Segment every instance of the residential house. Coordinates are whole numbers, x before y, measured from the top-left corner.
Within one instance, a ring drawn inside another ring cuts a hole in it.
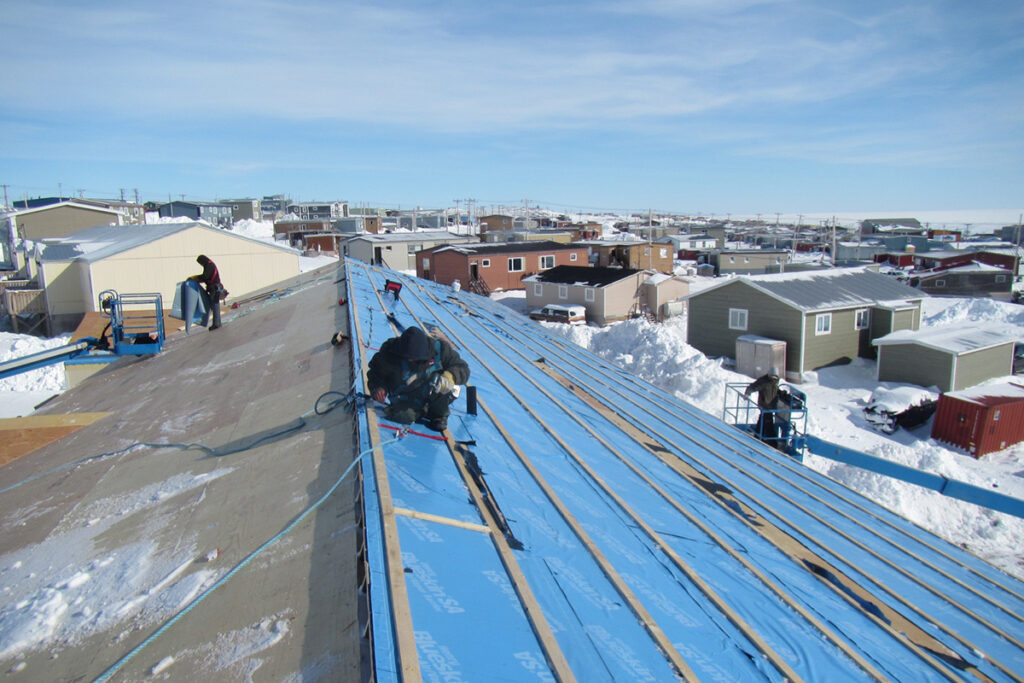
[[[38,284],[45,293],[47,310],[55,330],[73,330],[84,313],[97,310],[97,298],[101,291],[113,290],[123,293],[157,293],[162,294],[165,310],[170,310],[177,284],[202,270],[195,260],[198,254],[206,254],[217,264],[223,283],[234,298],[299,274],[299,252],[200,223],[167,223],[154,225],[94,227],[66,237],[42,240],[38,250]]]
[[[763,249],[738,249],[736,250],[718,250],[698,255],[698,264],[706,263],[713,266],[715,275],[735,274],[756,275],[781,272],[789,261],[789,252],[785,250]]]
[[[922,330],[898,330],[872,341],[877,348],[877,374],[879,381],[905,382],[926,387],[934,386],[944,392],[959,390],[974,386],[992,378],[1013,374],[1013,365],[1016,344],[1024,341],[1024,329],[1003,325],[957,324],[929,328]]]
[[[919,329],[921,316],[920,306],[925,294],[892,278],[864,268],[852,268],[733,278],[688,296],[688,343],[709,356],[734,357],[737,337],[751,334],[786,342],[787,377],[798,382],[805,372],[862,357],[871,357],[875,351],[870,341],[900,329]]]
[[[333,201],[331,202],[302,202],[289,204],[287,208],[287,212],[293,214],[301,220],[334,220],[348,216],[348,202]]]
[[[981,263],[970,263],[965,265],[933,271],[914,271],[909,274],[908,284],[932,296],[982,297],[1006,301],[1010,301],[1014,277],[1011,271],[998,267]]]
[[[567,244],[575,241],[573,232],[555,229],[528,230],[514,230],[502,231],[490,230],[480,235],[481,241],[488,243],[534,241],[552,241]]]
[[[398,229],[411,230],[447,230],[448,226],[447,214],[440,212],[431,212],[418,211],[414,212],[404,212],[396,216]]]
[[[232,223],[244,220],[263,221],[263,213],[260,200],[248,198],[245,199],[234,199],[224,200],[225,203],[231,206],[232,212]]]
[[[576,243],[585,246],[589,249],[589,263],[601,267],[619,267],[637,270],[646,269],[670,274],[674,272],[674,263],[675,253],[669,243],[655,243],[638,240],[594,240]]]
[[[12,212],[3,217],[7,223],[7,233],[14,232],[14,239],[40,240],[46,238],[55,238],[67,236],[87,228],[102,225],[122,225],[124,221],[121,213],[115,209],[84,203],[74,200],[69,200],[58,203],[39,206]]]
[[[305,248],[305,236],[333,232],[334,222],[328,219],[312,220],[303,220],[290,215],[274,222],[274,231],[275,239],[287,239],[289,244],[295,248]]]
[[[677,258],[689,260],[695,259],[700,252],[710,251],[716,247],[717,241],[715,237],[705,234],[682,234],[680,235],[668,235],[660,239],[658,243],[666,243],[671,244]]]
[[[468,290],[486,295],[493,291],[523,289],[522,279],[527,276],[565,265],[586,265],[587,248],[577,244],[563,244],[549,241],[545,242],[525,241],[499,244],[467,243],[442,247],[420,253],[417,258],[416,271],[420,278],[451,285],[456,279]]]
[[[523,278],[528,308],[532,310],[551,304],[582,305],[587,310],[587,321],[599,326],[641,315],[650,315],[662,319],[669,316],[673,310],[669,303],[678,301],[688,293],[688,282],[679,278],[649,271],[619,268],[576,266],[560,266]]]
[[[1020,264],[1021,248],[1010,246],[1003,248],[991,247],[987,248],[935,251],[914,255],[915,266],[921,270],[942,270],[975,263],[980,263],[997,267],[1015,273]]]
[[[75,198],[55,197],[40,197],[29,199],[16,200],[12,202],[13,211],[41,208],[73,201],[76,205],[94,206],[118,211],[122,217],[121,224],[139,224],[145,222],[145,208],[141,203],[125,200],[123,196],[119,199],[108,199],[79,197]]]
[[[881,218],[879,219],[866,219],[861,222],[861,232],[865,235],[879,234],[902,235],[926,235],[926,229],[921,224],[918,219],[912,218]]]
[[[291,202],[285,195],[279,194],[278,195],[264,196],[260,201],[262,220],[267,221],[274,221],[281,218],[287,213],[287,209]]]
[[[334,231],[345,234],[361,234],[365,233],[378,234],[382,231],[382,217],[375,215],[350,215],[349,217],[338,219],[334,222]]]
[[[360,235],[351,238],[341,247],[346,256],[369,263],[384,266],[391,269],[409,272],[416,272],[418,267],[416,256],[418,252],[438,246],[475,242],[475,237],[455,234],[445,231],[418,231]]]
[[[490,231],[511,231],[514,227],[514,220],[512,216],[501,214],[490,214],[479,218],[478,220],[481,236]]]
[[[163,218],[175,218],[184,217],[196,221],[202,220],[214,226],[225,228],[231,226],[233,222],[232,218],[233,212],[230,204],[215,202],[195,202],[174,201],[160,205],[158,209],[159,216]]]
[[[845,241],[837,242],[835,246],[834,263],[839,266],[849,266],[865,262],[876,262],[880,254],[888,253],[886,246],[878,241],[872,241],[855,242]]]

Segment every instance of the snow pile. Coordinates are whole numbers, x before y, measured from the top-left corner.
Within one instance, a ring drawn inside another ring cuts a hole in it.
[[[0,392],[41,392],[58,393],[66,389],[66,379],[63,364],[57,364],[8,377],[0,381]],[[70,334],[47,339],[26,335],[0,332],[0,363],[23,357],[67,344],[70,338]]]

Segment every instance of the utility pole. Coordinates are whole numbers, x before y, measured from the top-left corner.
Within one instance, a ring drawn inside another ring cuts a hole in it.
[[[1017,256],[1017,264],[1014,268],[1014,281],[1019,278],[1021,271],[1021,220],[1024,219],[1024,213],[1020,214],[1017,214],[1017,237],[1014,252]],[[4,185],[3,199],[5,205],[7,202],[7,185]]]
[[[4,202],[4,208],[5,210],[9,208],[7,188],[8,188],[8,184],[3,184]],[[1018,236],[1018,243],[1019,241],[1019,234]]]
[[[837,247],[836,230],[836,218],[834,215],[832,218],[832,255],[831,253],[832,266],[833,268],[837,267],[836,251]]]

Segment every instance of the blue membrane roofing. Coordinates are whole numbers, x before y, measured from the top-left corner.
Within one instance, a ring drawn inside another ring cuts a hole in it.
[[[467,414],[463,397],[454,402],[447,441],[420,425],[401,438],[371,400],[358,421],[362,451],[378,446],[362,460],[366,545],[365,560],[375,674],[379,681],[696,680],[1018,680],[1024,669],[1024,584],[718,420],[546,331],[543,327],[487,298],[349,260],[346,269],[357,391],[364,392],[365,364],[384,341],[413,324],[449,339],[469,364],[479,399],[476,415]],[[404,284],[398,302],[383,291],[387,279]]]

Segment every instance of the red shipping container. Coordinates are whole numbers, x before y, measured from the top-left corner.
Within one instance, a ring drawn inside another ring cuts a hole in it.
[[[996,385],[990,385],[942,394],[939,399],[932,430],[932,438],[961,448],[977,458],[985,454],[1001,450],[1024,440],[1024,386],[1008,383]]]

